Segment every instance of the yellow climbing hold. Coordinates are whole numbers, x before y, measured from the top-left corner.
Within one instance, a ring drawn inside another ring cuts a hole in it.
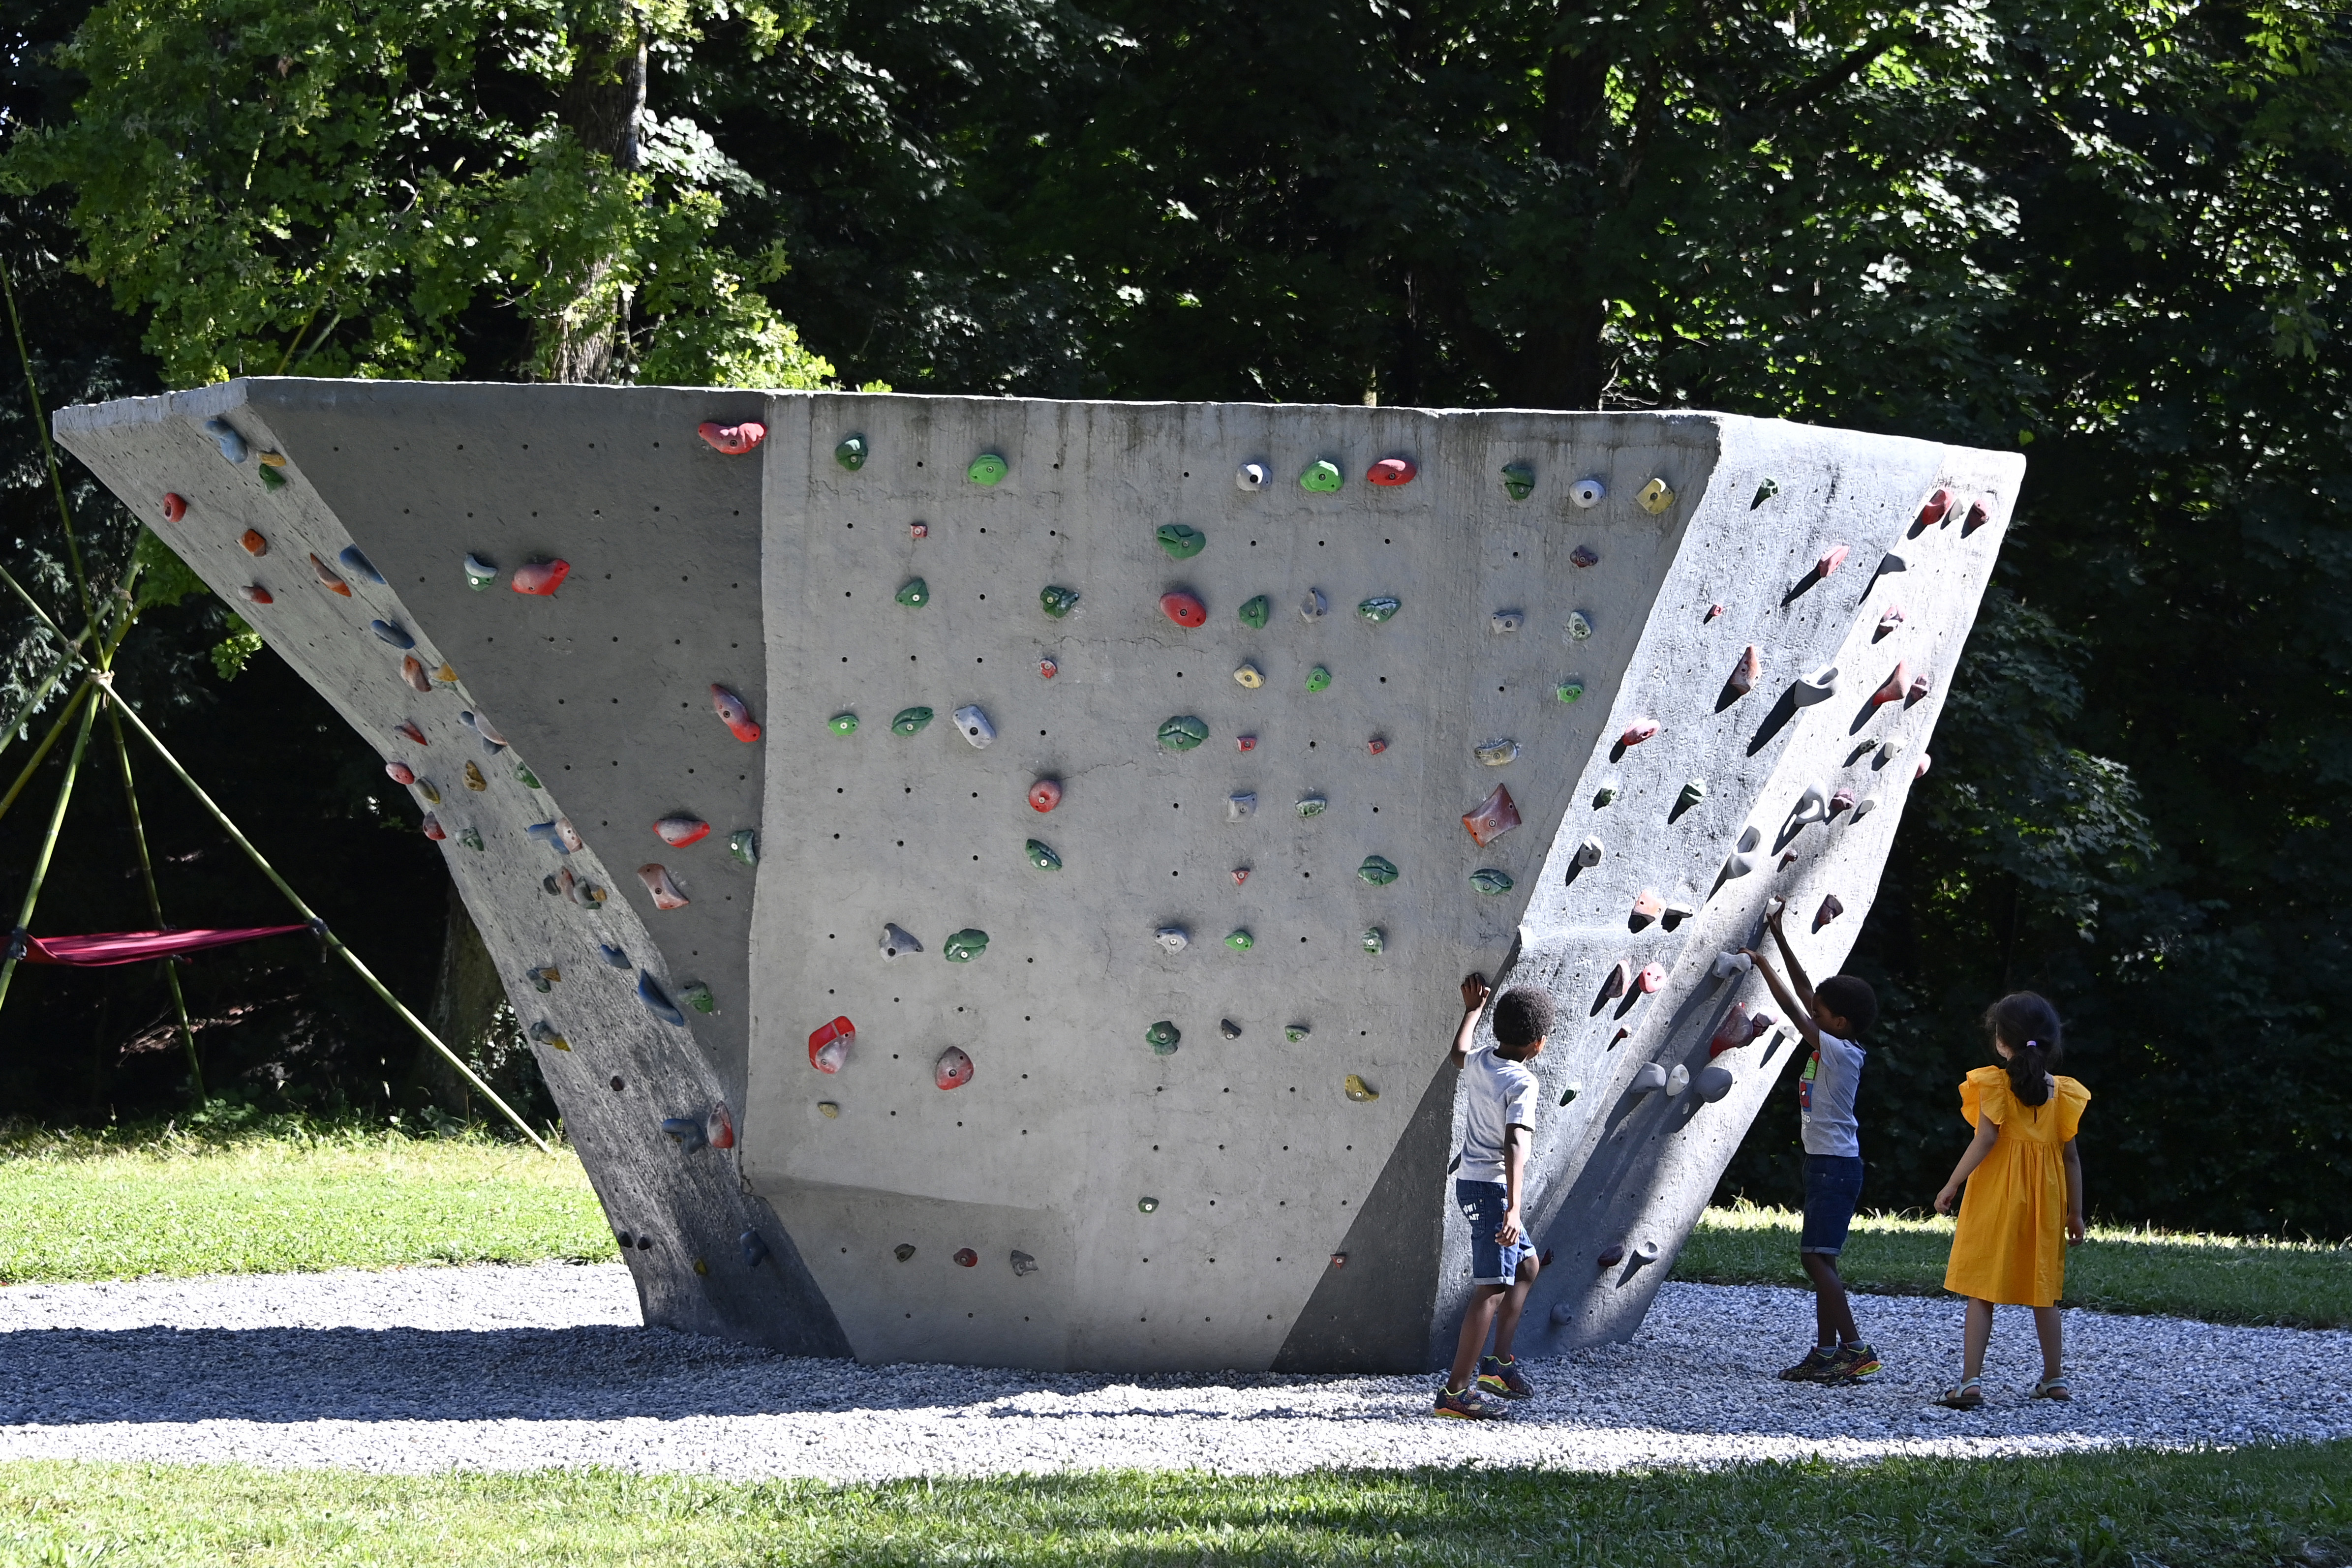
[[[1661,477],[1652,477],[1636,496],[1636,501],[1645,511],[1654,516],[1663,514],[1675,501],[1675,493]]]
[[[1359,1075],[1351,1073],[1345,1077],[1344,1087],[1347,1097],[1351,1101],[1359,1103],[1368,1103],[1378,1101],[1379,1092],[1370,1086]]]

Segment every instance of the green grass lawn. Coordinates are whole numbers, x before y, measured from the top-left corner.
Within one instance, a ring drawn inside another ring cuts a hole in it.
[[[2061,1564],[2074,1568],[2247,1568],[2346,1563],[2352,1539],[2352,1444],[2276,1449],[2068,1455],[1984,1461],[1902,1459],[1842,1469],[1812,1462],[1612,1476],[1507,1469],[1314,1473],[1292,1479],[1139,1473],[836,1487],[807,1482],[738,1483],[589,1471],[386,1478],[344,1472],[36,1462],[0,1465],[0,1563],[69,1564],[1756,1564],[1762,1568],[1965,1568]]]

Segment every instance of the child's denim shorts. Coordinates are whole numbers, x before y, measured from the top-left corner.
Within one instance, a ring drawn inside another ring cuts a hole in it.
[[[1808,1155],[1801,1253],[1841,1254],[1863,1185],[1864,1163],[1859,1156]]]
[[[1524,1229],[1517,1241],[1506,1248],[1496,1239],[1507,1213],[1508,1195],[1505,1184],[1456,1179],[1456,1197],[1470,1228],[1473,1283],[1509,1286],[1516,1281],[1519,1261],[1534,1255],[1535,1248]]]

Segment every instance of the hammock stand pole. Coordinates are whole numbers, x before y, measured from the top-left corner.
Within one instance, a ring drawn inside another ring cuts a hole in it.
[[[5,957],[0,959],[0,1003],[4,1003],[12,977],[25,950],[30,921],[42,888],[71,796],[98,706],[92,702],[84,706],[75,745],[68,758],[51,816],[15,926],[9,935]]]
[[[116,704],[108,704],[108,716],[121,773],[151,915],[158,930],[166,929],[127,747]],[[173,1000],[190,1071],[193,1103],[200,1107],[206,1103],[207,1097],[199,1057],[174,960],[167,956],[160,961]]]

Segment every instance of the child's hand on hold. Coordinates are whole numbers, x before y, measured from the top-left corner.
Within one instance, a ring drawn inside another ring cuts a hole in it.
[[[1461,990],[1465,1014],[1475,1014],[1483,1009],[1493,992],[1484,975],[1474,971],[1461,982]]]

